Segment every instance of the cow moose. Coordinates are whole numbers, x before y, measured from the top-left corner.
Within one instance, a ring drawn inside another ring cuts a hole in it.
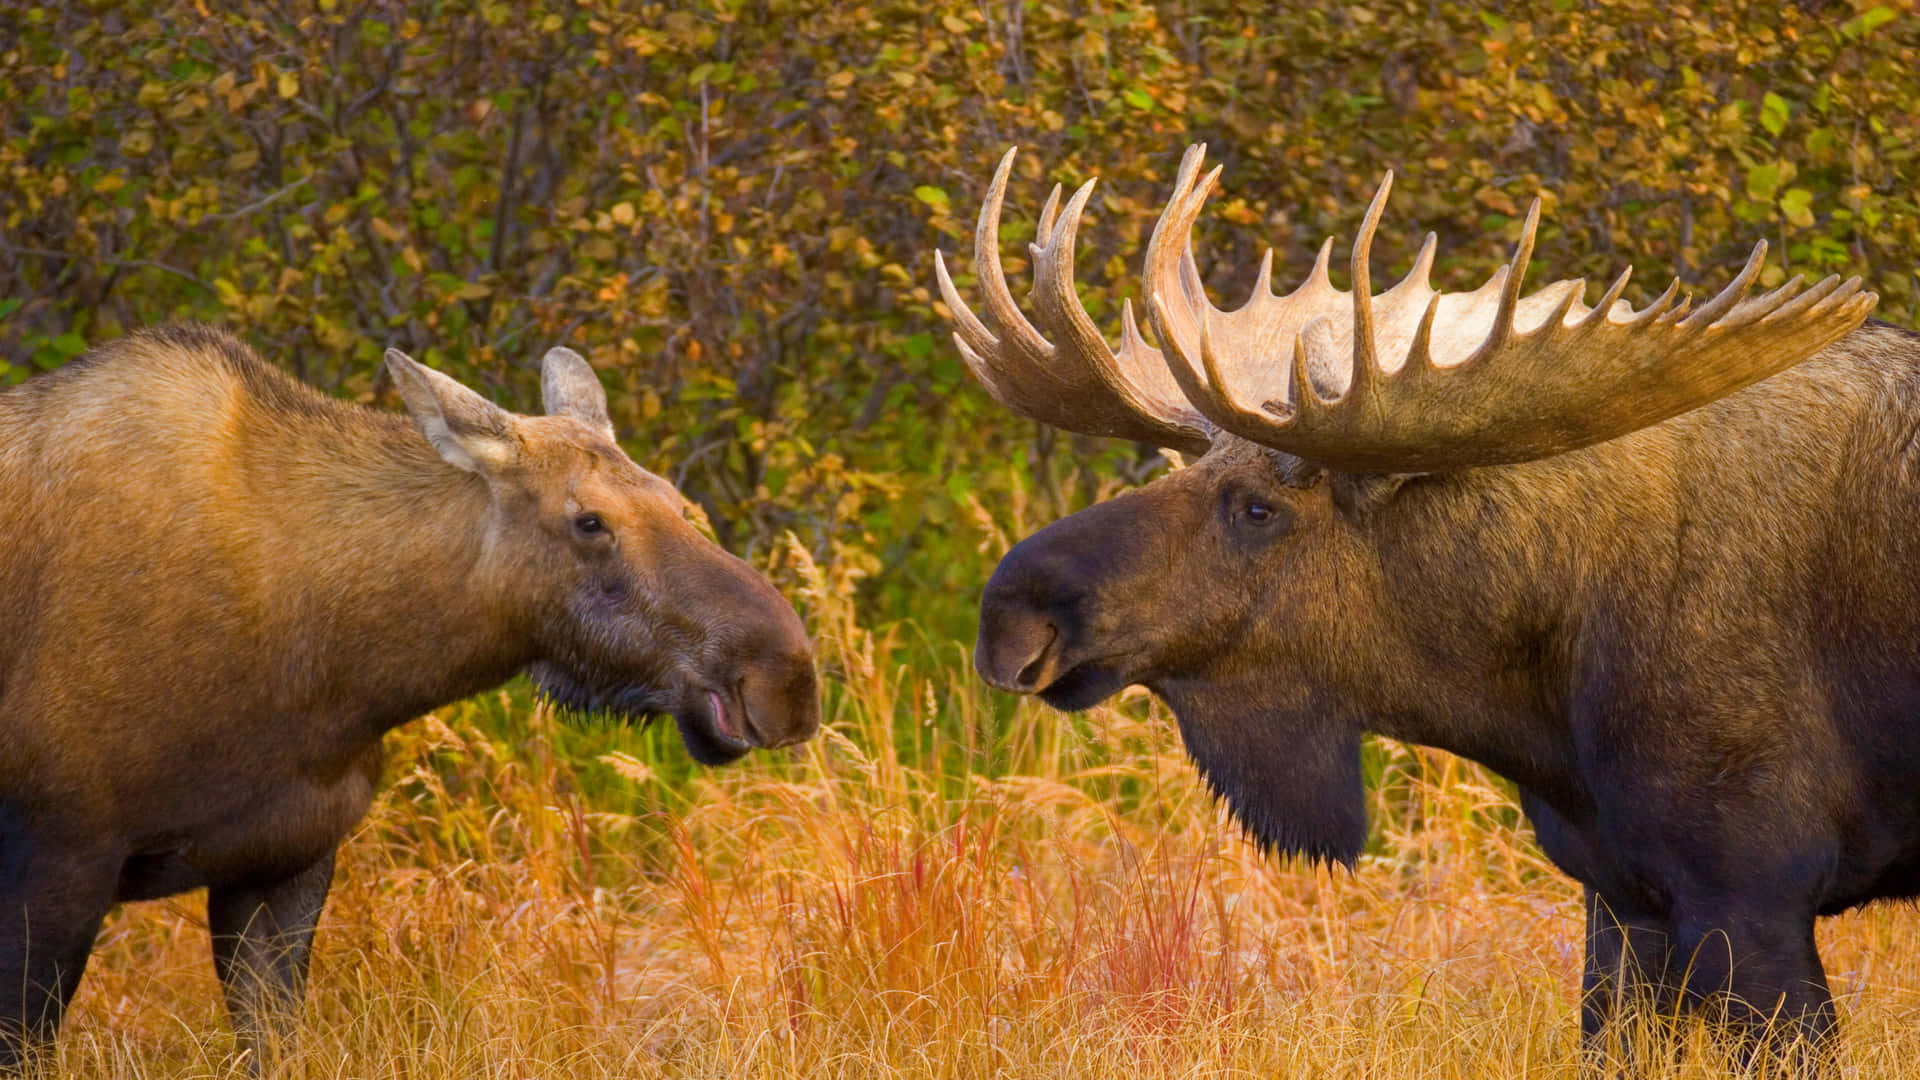
[[[205,887],[216,969],[242,1045],[265,1052],[264,1037],[283,1032],[302,992],[313,931],[331,882],[336,848],[370,806],[386,730],[528,670],[540,692],[565,705],[632,718],[672,714],[690,756],[709,765],[810,738],[821,720],[810,642],[795,611],[770,584],[691,525],[677,490],[618,449],[599,378],[577,353],[556,347],[543,358],[544,417],[518,416],[393,349],[384,361],[411,418],[327,398],[268,365],[235,336],[191,324],[134,333],[0,395],[0,1074],[14,1070],[28,1047],[51,1036],[83,972],[99,923],[113,904]]]
[[[1432,235],[1404,280],[1374,295],[1368,256],[1392,177],[1381,184],[1352,248],[1350,293],[1328,280],[1329,241],[1307,281],[1285,296],[1270,290],[1271,252],[1244,307],[1217,310],[1204,292],[1189,235],[1220,170],[1199,177],[1204,147],[1190,148],[1147,249],[1141,292],[1159,348],[1144,341],[1129,304],[1115,350],[1075,296],[1072,251],[1091,180],[1061,208],[1058,187],[1037,221],[1031,323],[1013,299],[998,259],[998,224],[1014,152],[1002,160],[979,217],[974,263],[988,318],[970,312],[936,252],[936,275],[962,356],[993,397],[1020,414],[1069,431],[1143,441],[1200,457],[1150,484],[1057,521],[1014,546],[995,569],[981,599],[976,665],[988,684],[1076,711],[1140,683],[1169,704],[1197,769],[1253,839],[1270,850],[1351,863],[1366,840],[1361,761],[1363,732],[1446,749],[1511,779],[1546,855],[1586,889],[1583,1033],[1589,1045],[1624,1005],[1696,1010],[1749,1055],[1766,1048],[1806,1063],[1823,1055],[1836,1021],[1813,930],[1817,916],[1920,891],[1920,437],[1920,336],[1867,320],[1877,297],[1838,277],[1750,296],[1764,242],[1725,291],[1695,308],[1672,287],[1640,311],[1621,299],[1625,270],[1589,309],[1584,281],[1561,281],[1522,297],[1540,206],[1529,212],[1514,259],[1472,293],[1431,288]]]

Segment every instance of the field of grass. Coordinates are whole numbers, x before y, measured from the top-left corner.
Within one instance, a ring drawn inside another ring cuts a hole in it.
[[[788,552],[788,577],[821,642],[831,731],[793,754],[758,754],[727,770],[691,771],[671,730],[572,724],[513,689],[443,710],[391,737],[390,784],[346,850],[322,928],[300,1041],[275,1074],[293,1077],[1079,1077],[1571,1077],[1578,1074],[1579,893],[1541,858],[1498,782],[1445,754],[1390,745],[1375,747],[1374,841],[1355,872],[1262,859],[1195,779],[1169,716],[1140,692],[1076,718],[994,696],[974,681],[961,646],[928,646],[903,625],[875,634],[855,624],[846,581]],[[195,896],[123,907],[110,918],[49,1070],[56,1075],[153,1078],[233,1075],[237,1065],[207,953],[203,903]],[[1920,1056],[1920,919],[1909,906],[1883,906],[1825,923],[1821,939],[1845,1021],[1844,1075],[1910,1077]],[[1716,1056],[1694,1030],[1669,1064],[1674,1076],[1717,1076]]]

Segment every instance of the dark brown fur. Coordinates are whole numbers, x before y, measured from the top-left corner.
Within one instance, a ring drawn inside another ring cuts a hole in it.
[[[113,903],[208,887],[217,961],[238,1021],[250,1032],[256,1022],[252,983],[295,997],[337,846],[364,813],[374,792],[382,733],[428,710],[498,684],[531,664],[570,703],[629,712],[672,711],[696,757],[726,761],[747,747],[716,732],[710,703],[719,701],[752,742],[776,746],[810,736],[820,719],[808,641],[790,606],[746,565],[698,535],[671,485],[637,467],[612,443],[597,382],[576,356],[558,368],[586,405],[545,417],[512,417],[446,380],[448,408],[466,409],[473,438],[495,437],[502,463],[477,473],[450,466],[409,417],[337,403],[293,381],[226,334],[190,325],[136,334],[0,396],[0,818],[0,1068],[22,1038],[50,1032],[80,976],[99,920]],[[590,510],[605,531],[583,536],[576,522]]]
[[[1363,731],[1444,748],[1486,764],[1515,781],[1547,854],[1587,887],[1591,912],[1584,1029],[1597,1032],[1622,994],[1702,1004],[1756,1027],[1777,1010],[1789,1029],[1824,1039],[1834,1019],[1812,932],[1815,916],[1920,890],[1920,336],[1872,323],[1807,362],[1724,400],[1627,437],[1534,463],[1421,477],[1339,475],[1227,436],[1195,465],[1053,525],[1016,546],[997,570],[984,596],[977,661],[989,682],[1083,709],[1132,682],[1145,684],[1171,703],[1198,766],[1257,840],[1283,850],[1350,861],[1365,841],[1359,761]],[[1642,966],[1620,980],[1626,945]],[[1248,516],[1254,502],[1271,511],[1264,526]]]

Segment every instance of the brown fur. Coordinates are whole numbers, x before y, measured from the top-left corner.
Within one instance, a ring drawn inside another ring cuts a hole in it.
[[[978,665],[989,682],[1080,709],[1135,681],[1169,700],[1200,768],[1258,840],[1283,850],[1351,860],[1365,841],[1359,750],[1363,731],[1444,748],[1487,764],[1516,782],[1548,855],[1590,889],[1589,1032],[1610,1015],[1626,943],[1649,965],[1625,984],[1662,1002],[1705,1002],[1757,1026],[1774,1010],[1816,1038],[1832,1030],[1832,1010],[1812,936],[1813,918],[1879,897],[1920,894],[1920,542],[1920,337],[1872,323],[1803,364],[1716,403],[1620,439],[1533,463],[1411,478],[1341,474],[1225,436],[1195,465],[1056,524],[1017,545],[996,571],[983,600]],[[1272,512],[1264,527],[1248,519],[1254,502]]]
[[[710,701],[724,699],[735,729],[763,746],[807,738],[820,718],[808,643],[793,610],[747,566],[698,535],[671,485],[631,463],[612,442],[598,385],[576,356],[548,362],[589,399],[548,417],[511,417],[446,380],[446,402],[471,411],[502,457],[478,473],[451,466],[408,417],[337,403],[291,380],[222,332],[186,325],[136,334],[0,396],[0,748],[0,1042],[50,1030],[79,973],[94,928],[111,903],[211,886],[210,904],[231,908],[244,953],[248,922],[273,921],[303,956],[334,849],[367,809],[378,773],[380,735],[420,713],[500,683],[531,664],[572,704],[674,713],[696,755],[722,761],[747,747],[716,735]],[[251,1011],[237,982],[299,983],[256,959],[221,966],[237,1011]],[[586,510],[600,515],[605,532],[583,537],[575,521]],[[273,912],[278,882],[293,888],[292,915]]]

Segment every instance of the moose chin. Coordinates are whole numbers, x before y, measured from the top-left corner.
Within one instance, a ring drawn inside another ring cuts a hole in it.
[[[585,684],[559,666],[545,661],[530,665],[528,672],[538,693],[549,702],[577,712],[643,725],[663,715],[672,717],[689,756],[703,765],[723,765],[738,759],[766,739],[758,730],[748,726],[747,718],[753,714],[735,690],[706,689],[699,686],[674,687],[657,684]]]
[[[1351,292],[1329,282],[1329,242],[1304,284],[1281,296],[1271,289],[1271,254],[1247,303],[1229,312],[1207,299],[1189,237],[1219,171],[1202,175],[1199,147],[1189,150],[1149,245],[1140,290],[1159,348],[1148,345],[1127,306],[1117,349],[1093,324],[1073,288],[1073,240],[1093,183],[1043,209],[1033,252],[1032,322],[1014,301],[998,261],[998,221],[1014,154],[1002,161],[980,216],[974,267],[987,302],[984,319],[966,308],[939,256],[935,266],[961,354],[991,395],[1018,413],[1066,430],[1158,444],[1192,459],[1154,482],[1056,522],[1013,547],[995,570],[982,598],[976,666],[990,685],[1081,709],[1134,682],[1169,702],[1195,764],[1256,841],[1276,851],[1351,862],[1367,838],[1359,754],[1366,732],[1447,749],[1514,780],[1545,853],[1587,890],[1583,1031],[1591,1041],[1623,1007],[1703,1010],[1748,1051],[1826,1044],[1836,1020],[1813,932],[1816,916],[1920,891],[1920,513],[1920,337],[1867,319],[1877,299],[1856,280],[1788,283],[1756,296],[1764,242],[1724,291],[1695,307],[1672,286],[1640,310],[1623,300],[1626,270],[1589,306],[1583,280],[1524,290],[1540,210],[1529,212],[1513,261],[1472,293],[1443,293],[1430,286],[1431,236],[1405,279],[1375,294],[1368,255],[1392,177],[1382,184],[1351,249]]]
[[[680,493],[619,450],[598,376],[577,353],[553,348],[541,364],[545,416],[518,416],[392,349],[385,359],[408,416],[328,400],[268,365],[236,338],[202,326],[179,326],[136,333],[0,395],[0,721],[0,1074],[13,1070],[26,1046],[50,1037],[79,981],[101,920],[114,903],[206,887],[216,969],[243,1044],[264,1052],[300,1000],[312,935],[331,882],[335,851],[370,806],[384,731],[530,669],[544,693],[567,705],[637,717],[672,712],[691,756],[711,765],[812,737],[821,719],[810,643],[796,612],[767,581],[692,526]]]

